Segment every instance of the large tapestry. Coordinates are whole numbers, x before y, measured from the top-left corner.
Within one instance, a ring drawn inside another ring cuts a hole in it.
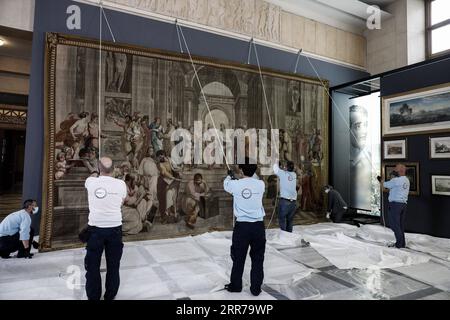
[[[223,181],[227,172],[226,163],[210,162],[201,157],[211,144],[222,145],[211,152],[217,158],[225,158],[234,151],[225,143],[227,132],[278,129],[277,141],[271,141],[269,130],[268,145],[275,146],[281,163],[293,161],[296,167],[299,189],[297,223],[311,223],[324,215],[324,199],[320,189],[328,182],[328,101],[326,90],[318,80],[270,70],[262,70],[263,83],[257,68],[251,66],[193,57],[198,78],[187,55],[102,42],[101,51],[98,41],[50,33],[47,35],[46,60],[46,92],[45,123],[46,141],[44,165],[44,204],[41,226],[41,242],[44,250],[65,247],[78,244],[77,235],[87,222],[88,210],[87,194],[84,185],[86,177],[98,175],[98,156],[108,156],[114,161],[114,177],[125,180],[128,195],[122,207],[124,240],[136,240],[173,237],[210,231],[231,229],[233,221],[232,208],[232,197],[223,190]],[[258,177],[266,182],[264,202],[267,221],[271,218],[276,202],[278,180],[269,171],[258,171]],[[202,144],[194,146],[187,162],[181,163],[173,161],[173,152],[187,137],[175,134],[181,129],[202,140]],[[229,166],[238,173],[234,157],[228,157]]]

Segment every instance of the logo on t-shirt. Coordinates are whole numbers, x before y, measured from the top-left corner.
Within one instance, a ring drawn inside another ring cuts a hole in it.
[[[246,188],[242,190],[241,194],[244,199],[249,199],[251,198],[253,193],[252,192],[250,189]]]
[[[288,181],[293,181],[294,179],[290,174],[288,177]]]
[[[403,189],[407,190],[408,188],[408,187],[407,183],[404,183],[403,185]]]
[[[97,188],[94,192],[95,196],[99,199],[102,199],[106,197],[107,193],[106,189],[102,188]]]

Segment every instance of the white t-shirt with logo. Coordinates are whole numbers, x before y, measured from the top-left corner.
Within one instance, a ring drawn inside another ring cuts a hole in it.
[[[99,177],[90,177],[86,179],[85,186],[88,192],[89,212],[88,225],[104,228],[116,227],[122,225],[122,214],[121,209],[123,202],[127,195],[127,189],[125,181],[108,176],[101,176]]]
[[[233,180],[228,176],[224,181],[224,190],[233,195],[233,211],[237,221],[240,222],[252,222],[263,221],[265,214],[263,206],[263,197],[265,189],[265,185],[262,180],[258,180],[252,177],[251,178],[247,177],[239,180]]]
[[[275,175],[279,176],[280,182],[280,197],[285,199],[292,200],[296,200],[297,198],[297,174],[294,172],[290,172],[279,168],[278,164],[274,164],[273,168]]]

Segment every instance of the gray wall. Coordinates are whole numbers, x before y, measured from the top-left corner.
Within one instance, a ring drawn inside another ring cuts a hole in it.
[[[24,171],[24,178],[23,197],[41,199],[42,191],[42,170],[44,134],[43,124],[44,120],[44,98],[43,93],[44,85],[45,32],[57,32],[99,39],[99,8],[67,0],[36,0],[32,56],[26,149],[26,161]],[[176,30],[173,24],[166,23],[114,11],[105,10],[117,42],[179,52],[179,45]],[[236,62],[247,63],[248,43],[242,41],[192,29],[185,28],[184,32],[192,54]],[[312,61],[321,77],[330,81],[330,85],[334,86],[368,76],[367,73],[313,59]],[[262,66],[292,73],[296,60],[296,55],[267,47],[258,46],[259,58]],[[81,9],[81,30],[68,30],[66,26],[67,7],[72,4],[77,4]],[[306,58],[302,57],[299,62],[298,72],[307,76],[316,77]],[[104,22],[102,38],[107,41],[113,41]],[[254,54],[250,64],[256,64]]]

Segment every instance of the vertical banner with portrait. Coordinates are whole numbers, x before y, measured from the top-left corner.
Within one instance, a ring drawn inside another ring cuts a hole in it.
[[[350,149],[350,206],[359,209],[369,212],[377,216],[380,212],[380,191],[379,184],[376,178],[380,173],[381,169],[380,154],[380,147],[381,143],[380,132],[380,119],[379,94],[377,93],[371,95],[354,99],[349,111]]]

